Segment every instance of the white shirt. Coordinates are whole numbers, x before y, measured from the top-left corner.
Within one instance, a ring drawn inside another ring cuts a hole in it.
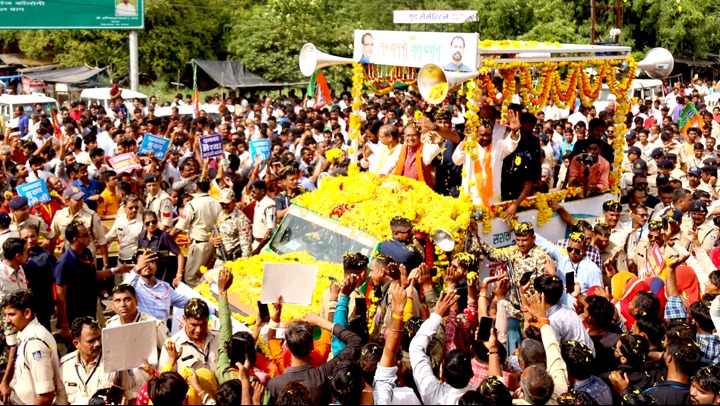
[[[116,5],[116,16],[136,16],[137,12],[134,6],[128,3],[120,3]]]
[[[585,123],[587,128],[588,124],[588,121],[586,116],[578,111],[572,114],[568,117],[568,122],[570,122],[574,128],[577,123],[581,121]]]
[[[501,178],[503,159],[516,150],[520,139],[514,140],[511,136],[492,143],[488,148],[491,152],[490,164],[492,169],[492,184],[494,195],[487,200],[491,203],[496,203],[501,201]],[[463,165],[463,170],[465,174],[462,180],[462,187],[466,194],[472,198],[475,205],[481,204],[482,200],[478,191],[478,185],[470,186],[470,181],[475,182],[475,164],[472,159],[467,159],[468,155],[464,148],[464,140],[457,147],[453,153],[452,159],[454,164],[459,165]],[[488,168],[483,168],[484,158],[487,149],[478,144],[478,158],[483,172],[487,172]],[[482,179],[488,179],[484,174]]]

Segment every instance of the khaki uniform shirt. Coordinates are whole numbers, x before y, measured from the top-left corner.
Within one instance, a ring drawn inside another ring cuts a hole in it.
[[[720,232],[714,224],[712,220],[705,220],[698,228],[698,240],[700,241],[702,249],[709,253],[709,252],[714,246]],[[691,221],[681,223],[681,235],[686,236],[692,234],[693,230],[693,222]],[[692,252],[691,247],[689,248],[684,246],[687,250]]]
[[[168,227],[168,230],[173,224],[173,220],[172,215],[174,208],[171,198],[165,191],[160,190],[156,196],[152,196],[148,195],[146,202],[147,211],[151,211],[155,213],[160,223]]]
[[[611,229],[611,233],[609,239],[611,243],[620,248],[625,249],[627,238],[632,231],[631,227],[621,221],[618,221],[615,227]],[[604,217],[599,217],[593,222],[593,226],[601,222],[605,222]]]
[[[78,351],[74,351],[61,358],[60,365],[62,381],[70,404],[86,404],[93,395],[98,389],[107,388],[112,386],[116,377],[116,373],[112,372],[105,372],[101,354],[96,360],[89,363],[86,368],[82,361]]]
[[[145,373],[141,368],[133,368],[135,369],[119,372],[119,376],[120,386],[125,389],[125,397],[129,400],[137,399],[137,393],[145,383],[149,381],[151,377]],[[138,322],[152,320],[156,321],[157,331],[157,342],[158,354],[169,336],[169,331],[165,324],[161,321],[157,320],[153,317],[138,311],[134,322]],[[115,315],[109,319],[106,327],[116,327],[123,324],[119,316]]]
[[[209,241],[209,236],[222,210],[219,201],[215,199],[205,192],[197,195],[186,205],[176,227],[181,230],[188,232],[188,237],[194,242],[205,242]]]
[[[265,197],[256,203],[254,214],[252,235],[254,239],[260,239],[264,238],[267,232],[275,227],[276,218],[275,216],[276,206],[275,201],[271,199],[266,195]]]
[[[209,329],[203,348],[199,348],[187,335],[184,328],[174,335],[170,340],[176,343],[176,349],[182,349],[182,353],[176,364],[177,371],[181,371],[185,367],[195,370],[205,368],[214,372],[217,366],[220,334],[218,330]],[[161,368],[168,364],[169,360],[167,352],[163,345],[159,360],[159,367]]]
[[[636,247],[634,252],[629,253],[628,257],[632,260],[637,267],[638,274],[642,274],[643,270],[646,268],[647,260],[652,253],[652,246],[647,239],[641,239]],[[660,248],[663,258],[667,261],[671,261],[679,257],[679,255],[675,249],[664,243]]]
[[[119,249],[118,256],[120,260],[127,261],[131,260],[138,246],[138,237],[143,230],[142,217],[138,214],[133,220],[128,221],[126,216],[118,216],[109,232],[106,236],[106,239],[109,243],[115,240],[118,240]]]
[[[58,211],[52,221],[52,229],[55,234],[64,237],[65,231],[68,225],[75,220],[82,221],[89,231],[93,238],[88,248],[95,256],[97,246],[107,245],[106,234],[103,225],[99,216],[85,205],[84,205],[74,216],[70,214],[69,207],[67,207]],[[68,241],[65,241],[65,248],[69,247]]]
[[[9,386],[12,388],[11,399],[12,404],[35,404],[36,395],[53,392],[55,396],[54,404],[67,404],[67,398],[61,378],[59,360],[56,341],[53,336],[34,318],[18,335],[19,342],[18,346],[13,379]]]
[[[242,253],[242,258],[245,259],[249,257],[251,253],[252,238],[251,233],[252,225],[246,215],[236,208],[229,215],[222,211],[219,216],[217,224],[218,230],[222,239],[222,244],[227,254],[239,246]]]
[[[30,214],[28,218],[24,221],[20,223],[17,222],[14,215],[10,216],[12,220],[10,226],[10,230],[17,231],[23,226],[27,224],[33,225],[38,230],[38,234],[47,240],[52,240],[57,234],[45,223],[43,219],[37,216]]]

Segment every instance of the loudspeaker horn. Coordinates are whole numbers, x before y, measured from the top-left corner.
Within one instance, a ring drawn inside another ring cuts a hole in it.
[[[670,75],[674,67],[674,59],[671,53],[667,49],[658,47],[653,49],[648,52],[643,60],[638,63],[637,67],[643,69],[649,77],[656,79],[661,79]]]
[[[423,66],[419,72],[417,78],[417,82],[418,88],[423,98],[430,104],[438,104],[442,102],[449,92],[457,88],[463,83],[468,80],[476,77],[480,74],[478,71],[472,72],[456,72],[444,71],[440,66],[431,63]]]
[[[302,74],[307,77],[312,76],[315,71],[324,67],[342,64],[349,64],[354,62],[353,59],[340,57],[325,53],[320,51],[311,43],[306,43],[301,50],[299,58],[299,67]]]
[[[455,247],[456,242],[451,233],[443,229],[437,229],[433,235],[432,239],[434,244],[441,249],[446,252],[451,252]]]

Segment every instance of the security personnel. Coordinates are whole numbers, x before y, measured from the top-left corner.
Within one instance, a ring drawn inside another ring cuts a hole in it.
[[[69,404],[87,404],[94,393],[99,389],[110,387],[115,382],[116,372],[105,372],[102,360],[102,344],[101,331],[97,322],[92,317],[84,316],[74,320],[71,327],[74,347],[78,349],[60,359],[60,367],[62,380]]]
[[[133,256],[138,247],[138,237],[143,230],[142,216],[138,213],[141,211],[142,205],[139,199],[136,195],[127,195],[123,200],[123,207],[112,227],[105,237],[108,243],[117,240],[119,245],[118,254],[119,261],[124,264],[132,263]]]
[[[694,200],[690,202],[688,210],[692,219],[688,221],[683,221],[681,225],[681,234],[687,236],[697,232],[697,237],[702,247],[694,247],[701,248],[707,253],[713,248],[720,232],[713,221],[707,219],[707,209],[705,201],[701,200]],[[694,245],[690,238],[686,238],[686,246],[683,247],[692,253]]]
[[[146,203],[147,211],[155,212],[160,221],[158,226],[161,230],[166,231],[172,228],[173,222],[172,214],[174,207],[171,198],[165,191],[160,188],[160,179],[158,175],[154,174],[147,174],[144,179],[145,185],[148,192]]]
[[[210,311],[206,302],[201,299],[194,298],[187,302],[184,309],[184,328],[171,337],[169,341],[173,342],[177,351],[181,351],[180,357],[177,361],[177,370],[181,370],[186,367],[195,370],[203,368],[216,371],[220,341],[220,332],[209,328],[209,319]],[[159,365],[166,365],[170,363],[170,358],[165,345],[163,346],[159,360]]]
[[[59,361],[56,342],[52,335],[38,321],[35,316],[32,294],[29,290],[20,290],[12,293],[4,298],[2,304],[5,315],[6,324],[18,332],[18,346],[15,361],[13,378],[10,384],[12,391],[10,395],[11,404],[67,404],[67,396],[61,379]]]
[[[250,186],[250,192],[256,203],[254,213],[252,232],[253,239],[252,248],[252,255],[257,255],[268,241],[270,238],[276,222],[276,202],[267,195],[267,185],[263,180],[254,181]]]
[[[163,322],[141,312],[137,308],[137,300],[134,286],[124,283],[115,287],[112,292],[112,301],[113,310],[117,314],[109,319],[106,328],[115,327],[127,324],[151,320],[155,321],[157,329],[157,338],[156,345],[159,353],[169,335],[168,329]],[[130,403],[137,398],[137,394],[141,387],[152,377],[140,368],[135,368],[131,370],[119,372],[119,376],[120,386],[125,389],[125,396]],[[138,266],[144,266],[139,260]]]
[[[103,269],[109,269],[109,262],[107,242],[104,227],[98,215],[84,204],[83,199],[85,194],[76,187],[71,186],[63,193],[68,205],[69,206],[56,213],[51,226],[53,232],[57,235],[64,235],[65,230],[70,223],[75,220],[81,221],[90,232],[92,238],[88,248],[94,256],[96,252],[96,247],[99,247],[103,260]],[[66,240],[65,247],[69,246]]]
[[[56,241],[56,233],[47,225],[43,219],[37,216],[30,214],[30,210],[27,197],[21,196],[16,196],[10,201],[9,206],[11,210],[11,215],[12,221],[10,225],[10,230],[17,231],[24,225],[29,224],[34,226],[38,232],[45,240],[41,245],[44,248],[51,252],[54,252]]]
[[[210,187],[210,180],[206,178],[198,178],[197,187],[198,192],[192,200],[187,203],[181,216],[175,227],[171,230],[170,235],[174,237],[183,231],[187,231],[191,242],[185,266],[184,282],[193,288],[199,283],[201,276],[199,270],[201,266],[211,266],[214,258],[214,247],[209,240],[214,226],[222,210],[220,203],[208,194]]]
[[[223,246],[227,260],[233,260],[239,258],[247,259],[251,252],[252,238],[251,234],[252,226],[248,217],[236,207],[236,201],[234,191],[228,187],[220,191],[220,203],[223,210],[217,222],[217,227],[221,238],[212,237],[211,241],[216,247]]]

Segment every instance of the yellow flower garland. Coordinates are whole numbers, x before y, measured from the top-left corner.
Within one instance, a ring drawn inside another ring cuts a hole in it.
[[[359,63],[353,63],[353,68],[352,70],[353,74],[351,95],[353,99],[352,108],[352,112],[350,116],[349,128],[350,128],[349,138],[353,140],[359,136],[360,134],[362,123],[362,118],[360,114],[360,109],[362,105],[362,100],[363,86],[365,78],[365,70],[363,64]]]

